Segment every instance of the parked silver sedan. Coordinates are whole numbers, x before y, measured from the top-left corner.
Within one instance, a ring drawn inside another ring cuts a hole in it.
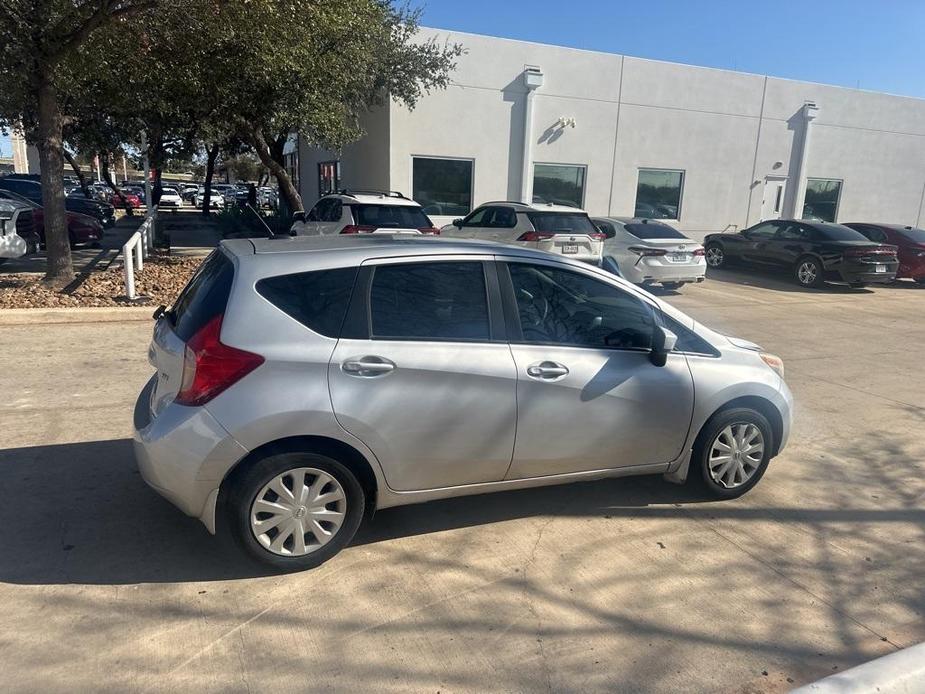
[[[603,267],[610,270],[615,265],[617,274],[631,282],[644,285],[659,284],[668,289],[677,289],[688,283],[703,282],[706,271],[706,265],[703,246],[690,239],[670,225],[649,219],[610,217],[605,217],[592,220],[607,237],[603,245]]]
[[[149,355],[156,372],[140,395],[135,410],[135,452],[143,479],[186,513],[200,519],[211,532],[230,533],[246,552],[282,570],[316,567],[348,544],[363,518],[377,509],[449,497],[627,475],[661,474],[674,483],[692,482],[716,498],[734,498],[754,487],[789,438],[792,402],[780,359],[747,342],[722,336],[649,294],[593,265],[533,250],[472,241],[371,235],[226,240],[204,263],[170,309],[159,309]]]

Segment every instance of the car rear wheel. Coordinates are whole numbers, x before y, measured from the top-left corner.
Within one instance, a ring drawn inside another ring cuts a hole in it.
[[[720,268],[728,264],[723,247],[718,244],[709,244],[705,249],[705,258],[708,266],[714,268]]]
[[[794,275],[797,282],[800,286],[811,288],[817,288],[823,286],[824,282],[822,266],[817,259],[810,257],[804,257],[799,259],[795,265]]]
[[[314,568],[331,558],[351,541],[364,515],[365,497],[363,490],[353,473],[337,460],[316,453],[281,453],[262,459],[233,481],[224,505],[226,521],[236,542],[253,557],[280,570],[291,571]]]
[[[722,499],[736,498],[744,494],[757,484],[763,475],[770,461],[773,442],[773,434],[767,418],[757,411],[747,408],[735,408],[715,414],[703,428],[694,448],[689,478],[695,484],[699,484],[713,496]]]
[[[925,285],[925,277],[919,277],[921,278],[917,278],[914,280],[917,284],[921,285]]]

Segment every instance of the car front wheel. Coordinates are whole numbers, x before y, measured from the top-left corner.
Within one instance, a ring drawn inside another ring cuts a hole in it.
[[[364,491],[352,472],[336,460],[316,453],[283,453],[270,456],[259,461],[234,480],[224,503],[225,517],[233,537],[244,550],[260,561],[282,571],[302,570],[316,567],[331,558],[351,541],[364,515],[365,499]]]
[[[773,434],[767,418],[757,411],[747,408],[735,408],[718,413],[709,420],[702,431],[693,454],[689,476],[694,483],[700,483],[714,498],[729,499],[739,497],[756,485],[763,475],[770,461],[773,442]]]

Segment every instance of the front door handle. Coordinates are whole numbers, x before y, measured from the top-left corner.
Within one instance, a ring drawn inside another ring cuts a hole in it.
[[[527,375],[533,378],[543,380],[557,380],[569,374],[569,369],[563,365],[552,361],[544,361],[527,366]]]
[[[387,374],[395,369],[396,365],[392,362],[383,358],[375,356],[365,356],[346,360],[342,364],[342,370],[347,374],[367,377]]]

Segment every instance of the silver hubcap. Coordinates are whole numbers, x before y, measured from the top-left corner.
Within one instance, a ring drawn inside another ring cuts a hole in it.
[[[713,267],[717,267],[721,265],[724,259],[724,254],[722,250],[718,248],[710,248],[706,250],[706,260],[708,264]]]
[[[763,435],[758,427],[750,423],[741,423],[727,426],[715,438],[711,446],[709,460],[709,473],[714,482],[726,488],[734,488],[746,483],[760,466],[763,458],[764,446]]]
[[[339,482],[330,474],[314,468],[297,468],[280,474],[265,485],[256,496],[251,508],[250,516],[251,530],[260,544],[272,553],[284,556],[302,556],[315,551],[327,544],[338,532],[345,518],[347,508],[345,491]]]
[[[816,280],[817,274],[817,267],[812,261],[806,261],[799,266],[798,271],[798,279],[803,284],[811,284]]]

